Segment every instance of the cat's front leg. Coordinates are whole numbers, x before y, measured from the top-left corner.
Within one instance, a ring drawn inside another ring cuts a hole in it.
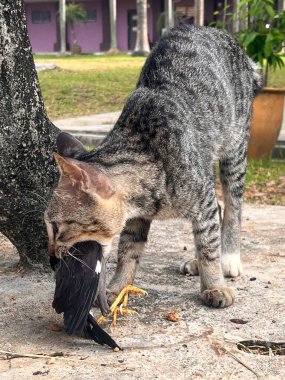
[[[151,221],[140,218],[135,218],[127,221],[127,222],[121,234],[118,249],[118,261],[115,273],[108,286],[107,290],[109,302],[112,302],[124,287],[133,284],[134,279],[141,255],[144,250],[145,245],[147,241],[147,238],[150,227]]]
[[[225,307],[230,306],[233,302],[233,295],[231,289],[226,286],[225,283],[222,271],[221,260],[221,236],[218,206],[215,196],[213,195],[211,199],[206,200],[207,207],[202,207],[199,217],[193,220],[193,230],[196,247],[198,269],[200,277],[201,291],[201,296],[202,300],[206,305],[216,307]]]

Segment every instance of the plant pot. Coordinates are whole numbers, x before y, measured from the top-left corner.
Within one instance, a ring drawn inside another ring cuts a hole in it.
[[[253,104],[253,115],[250,128],[250,136],[248,150],[248,158],[261,159],[269,157],[276,143],[280,130],[282,124],[284,103],[285,88],[276,88],[264,87],[260,93],[256,97]]]
[[[76,44],[73,44],[71,49],[71,53],[74,54],[81,54],[82,50],[80,45]]]

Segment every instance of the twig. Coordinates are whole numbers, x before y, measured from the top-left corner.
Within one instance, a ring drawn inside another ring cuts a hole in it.
[[[260,375],[256,372],[244,362],[231,352],[227,349],[224,347],[222,347],[225,351],[227,353],[232,357],[239,363],[249,370],[250,371],[259,379],[260,377]]]
[[[235,375],[239,365],[238,363],[237,365],[234,369],[230,375],[230,376],[228,380],[232,380],[234,375]]]
[[[80,362],[83,359],[77,358],[71,358],[63,356],[56,356],[40,354],[32,354],[18,353],[1,350],[0,349],[0,354],[4,354],[7,355],[7,359],[5,360],[9,360],[13,358],[32,358],[37,359],[62,360],[69,361],[73,362],[76,361]],[[117,367],[121,367],[122,365],[118,363],[102,363],[106,366]],[[84,363],[89,363],[95,365],[100,365],[103,364],[95,361],[91,361],[84,360]]]

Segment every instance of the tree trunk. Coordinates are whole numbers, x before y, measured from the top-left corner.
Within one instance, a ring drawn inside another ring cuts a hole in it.
[[[47,263],[48,259],[47,246],[47,236],[43,219],[43,215],[51,190],[57,179],[58,173],[53,159],[56,137],[59,131],[49,120],[46,114],[36,72],[26,26],[23,4],[22,0],[2,0],[0,4],[0,50],[2,54],[0,58],[0,187],[0,230],[14,245],[18,249],[21,264],[32,263]]]
[[[150,48],[148,38],[147,14],[147,0],[137,0],[137,35],[136,44],[134,52],[134,55],[146,55],[150,52]]]
[[[59,10],[60,28],[60,52],[63,54],[67,53],[66,52],[66,0],[60,0],[59,5]]]
[[[174,27],[174,19],[173,4],[173,0],[165,0],[165,29],[168,31],[172,28]]]
[[[110,50],[116,50],[117,48],[117,35],[116,31],[117,17],[117,11],[116,13],[117,7],[117,1],[115,0],[109,0],[110,19]]]
[[[197,25],[203,26],[204,24],[204,0],[194,0],[194,13],[195,15],[194,19],[194,23]]]

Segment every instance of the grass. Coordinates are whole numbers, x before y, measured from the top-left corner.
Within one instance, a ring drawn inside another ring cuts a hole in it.
[[[264,160],[257,160],[249,159],[247,165],[247,171],[245,180],[244,197],[245,202],[258,204],[285,205],[285,159],[270,159],[272,158]],[[219,169],[217,164],[217,193],[218,199],[223,200],[221,184],[218,175]]]
[[[248,160],[245,188],[245,200],[254,203],[280,205],[285,205],[285,160],[280,160],[269,159],[265,160],[261,160],[257,161],[253,160]]]
[[[123,106],[129,94],[134,88],[145,58],[122,55],[118,56],[81,56],[59,57],[44,56],[36,57],[35,62],[55,63],[59,69],[46,71],[39,73],[39,79],[48,115],[52,119],[114,111],[120,110]]]

